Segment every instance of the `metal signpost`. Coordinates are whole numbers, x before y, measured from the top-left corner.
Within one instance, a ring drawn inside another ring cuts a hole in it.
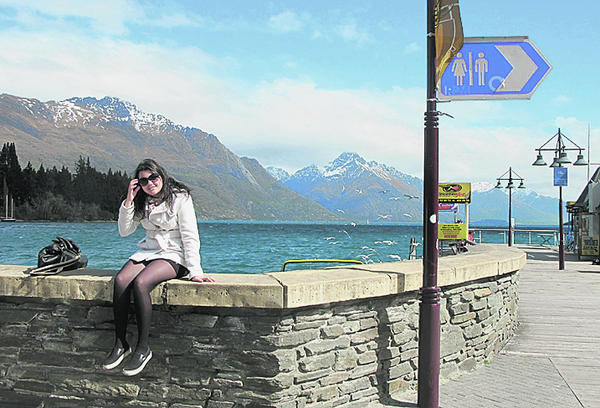
[[[437,100],[448,100],[529,99],[552,67],[527,37],[490,37],[464,38],[457,0],[426,0],[427,6],[427,109],[425,113],[424,145],[423,262],[423,285],[420,292],[419,325],[418,407],[423,408],[437,408],[439,403],[440,331],[440,303],[441,291],[437,283],[438,261],[438,232],[439,138]]]
[[[447,67],[442,76],[438,92],[439,100],[491,100],[514,99],[529,99],[552,68],[550,64],[530,40],[526,37],[470,37],[464,39],[464,45]]]

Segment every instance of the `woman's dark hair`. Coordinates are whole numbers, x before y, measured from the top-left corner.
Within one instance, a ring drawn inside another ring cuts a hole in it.
[[[191,189],[182,183],[177,181],[168,175],[165,169],[152,159],[145,159],[139,163],[134,173],[135,178],[139,178],[139,173],[142,171],[147,171],[158,174],[161,178],[163,182],[163,187],[156,197],[159,202],[165,202],[167,206],[172,207],[175,194],[181,192],[189,193]],[[134,199],[134,212],[136,217],[143,218],[145,212],[146,202],[148,195],[141,187]]]

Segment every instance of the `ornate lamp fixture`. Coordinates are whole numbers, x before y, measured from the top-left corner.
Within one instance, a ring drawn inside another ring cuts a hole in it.
[[[555,168],[559,168],[572,162],[567,155],[567,151],[571,151],[578,150],[577,160],[572,164],[575,166],[585,166],[589,164],[584,158],[582,151],[583,149],[561,132],[560,127],[555,135],[554,135],[541,146],[535,149],[538,153],[536,160],[531,164],[534,166],[545,166],[546,164],[542,156],[542,151],[550,151],[554,152],[554,159],[549,167]],[[559,270],[564,270],[565,257],[564,244],[564,240],[562,204],[562,185],[559,185]],[[554,139],[556,139],[555,147],[544,147]],[[568,148],[564,141],[570,142],[574,147]]]
[[[497,183],[496,188],[502,188],[502,184],[501,181],[508,181],[506,188],[509,189],[509,193],[508,224],[509,224],[508,231],[508,246],[512,246],[513,244],[512,214],[512,189],[515,188],[513,181],[519,180],[520,182],[518,188],[525,188],[524,183],[524,179],[521,177],[509,167],[509,170],[497,179]],[[540,153],[538,160],[543,160]]]

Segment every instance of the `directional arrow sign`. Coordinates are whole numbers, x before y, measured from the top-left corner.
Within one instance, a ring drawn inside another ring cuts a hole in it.
[[[471,37],[464,39],[464,44],[443,73],[438,91],[438,99],[443,100],[481,100],[504,99],[529,99],[539,85],[552,69],[551,65],[527,37]]]

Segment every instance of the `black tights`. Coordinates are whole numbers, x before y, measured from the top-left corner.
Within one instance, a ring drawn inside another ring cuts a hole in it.
[[[158,259],[145,264],[129,260],[117,274],[114,281],[113,305],[116,337],[115,345],[127,348],[126,332],[128,319],[128,310],[132,291],[133,292],[138,334],[136,349],[143,353],[149,349],[148,341],[152,310],[150,293],[159,283],[178,277],[172,265],[166,260]]]

